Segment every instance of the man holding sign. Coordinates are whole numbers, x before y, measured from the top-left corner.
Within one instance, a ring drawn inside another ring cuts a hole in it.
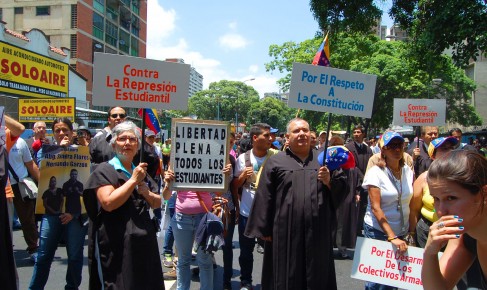
[[[263,265],[262,284],[262,289],[337,289],[333,256],[333,246],[331,242],[332,225],[335,218],[335,211],[345,192],[346,183],[343,171],[339,170],[332,172],[325,166],[321,166],[318,161],[316,152],[310,147],[310,134],[309,125],[304,119],[296,118],[288,122],[286,138],[290,141],[287,150],[270,157],[265,167],[257,189],[245,233],[248,237],[258,237],[266,240]]]

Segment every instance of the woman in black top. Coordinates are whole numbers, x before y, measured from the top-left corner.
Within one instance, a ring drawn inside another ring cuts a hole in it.
[[[131,122],[123,122],[113,128],[110,143],[116,155],[107,162],[99,164],[87,182],[83,195],[87,211],[90,217],[91,227],[89,232],[90,282],[90,289],[164,289],[163,276],[157,242],[155,225],[150,218],[149,209],[161,207],[161,197],[153,192],[156,185],[146,184],[147,163],[140,163],[137,167],[132,164],[134,157],[141,146],[139,129]]]
[[[427,179],[430,192],[434,199],[434,204],[436,212],[440,218],[430,228],[428,240],[425,247],[422,274],[424,289],[452,289],[472,265],[478,266],[472,273],[477,273],[476,277],[469,276],[468,287],[474,287],[487,290],[487,211],[486,207],[487,201],[487,159],[475,152],[463,150],[455,150],[434,161],[429,169]],[[446,248],[441,258],[438,258],[438,253],[446,244]]]

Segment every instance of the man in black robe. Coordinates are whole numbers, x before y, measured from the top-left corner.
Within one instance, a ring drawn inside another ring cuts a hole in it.
[[[288,123],[286,136],[289,141],[289,146],[286,150],[270,157],[266,165],[255,196],[245,233],[248,237],[259,237],[266,241],[265,246],[262,279],[262,289],[337,289],[331,235],[333,225],[336,221],[335,211],[339,203],[345,196],[346,181],[343,172],[339,169],[331,173],[326,166],[319,166],[317,151],[311,150],[309,125],[304,119],[295,118]]]

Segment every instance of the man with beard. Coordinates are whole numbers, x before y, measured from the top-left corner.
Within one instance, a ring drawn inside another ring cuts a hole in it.
[[[270,157],[265,167],[257,189],[245,233],[249,237],[259,237],[266,241],[265,246],[262,279],[262,289],[337,289],[331,235],[333,225],[336,220],[335,213],[336,209],[345,196],[346,180],[341,168],[330,172],[326,166],[321,166],[318,161],[318,153],[310,148],[310,135],[309,124],[303,119],[295,118],[288,123],[286,137],[289,141],[289,147],[275,155]]]

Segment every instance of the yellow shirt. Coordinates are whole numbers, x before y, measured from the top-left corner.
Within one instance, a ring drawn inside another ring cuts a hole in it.
[[[423,187],[423,192],[422,201],[423,205],[421,209],[421,212],[422,216],[431,222],[435,222],[439,218],[434,210],[434,198],[430,195],[429,188],[427,184]]]

